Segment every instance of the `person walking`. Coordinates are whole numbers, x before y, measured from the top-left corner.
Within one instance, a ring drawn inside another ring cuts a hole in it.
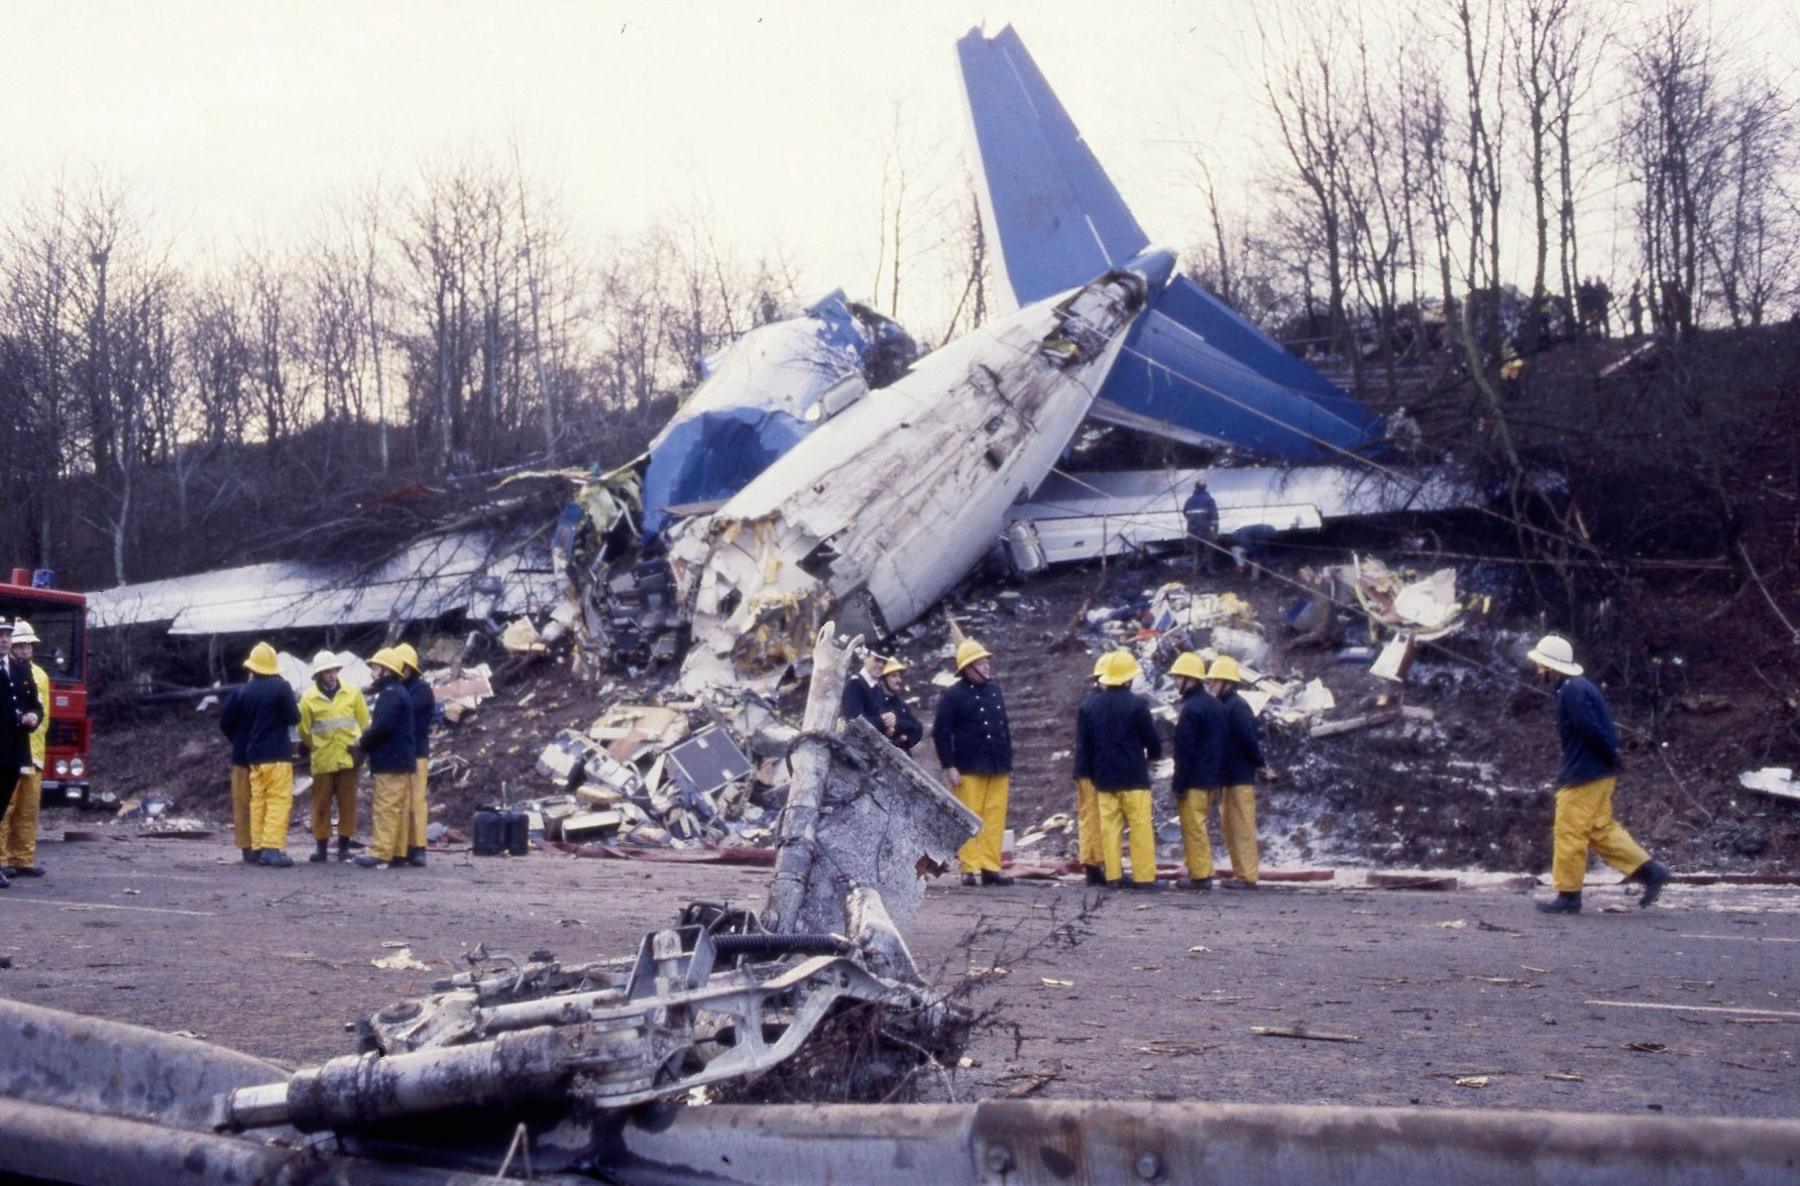
[[[1213,801],[1221,796],[1223,755],[1229,729],[1228,709],[1206,689],[1207,666],[1198,653],[1188,652],[1179,655],[1169,670],[1181,698],[1174,740],[1174,771],[1171,786],[1177,802],[1188,888],[1209,892],[1213,887],[1213,858],[1209,830]]]
[[[1148,889],[1156,887],[1156,846],[1148,764],[1161,758],[1161,746],[1146,700],[1130,690],[1141,669],[1130,652],[1119,650],[1106,654],[1099,678],[1100,692],[1086,700],[1078,715],[1078,745],[1083,747],[1097,797],[1106,885],[1116,888],[1123,884],[1122,833],[1129,832],[1133,889]]]
[[[1242,673],[1235,658],[1223,654],[1214,660],[1208,670],[1208,689],[1225,709],[1226,725],[1220,768],[1221,827],[1236,884],[1245,890],[1258,888],[1260,858],[1256,833],[1255,780],[1258,773],[1272,779],[1261,750],[1259,728],[1250,705],[1239,694]]]
[[[408,643],[399,643],[392,650],[405,666],[403,679],[413,710],[413,739],[415,747],[415,774],[408,805],[405,857],[413,866],[422,867],[427,864],[427,834],[429,818],[428,787],[430,760],[430,730],[436,708],[431,686],[422,675],[416,650]]]
[[[1649,855],[1613,817],[1612,802],[1620,761],[1618,738],[1609,708],[1598,687],[1585,677],[1568,640],[1555,634],[1545,636],[1528,654],[1540,679],[1554,686],[1556,724],[1563,757],[1556,778],[1552,871],[1554,898],[1536,903],[1538,911],[1553,914],[1580,914],[1582,893],[1590,851],[1644,888],[1638,902],[1642,908],[1653,905],[1672,876],[1670,869]]]
[[[959,679],[938,700],[933,727],[934,747],[950,787],[959,800],[982,819],[981,828],[958,852],[963,886],[1010,886],[1014,880],[1002,873],[1002,850],[1012,759],[1010,732],[1001,687],[991,676],[991,654],[974,639],[965,639],[956,647],[955,666]]]
[[[285,851],[292,810],[294,744],[291,733],[299,724],[298,702],[292,688],[281,675],[276,651],[267,641],[260,641],[252,648],[244,664],[252,676],[237,694],[236,709],[244,735],[244,752],[249,771],[249,822],[252,848],[258,853],[257,864],[269,867],[290,867],[294,863]]]
[[[10,807],[0,809],[0,877],[42,877],[46,871],[36,864],[36,848],[51,701],[50,683],[47,671],[32,661],[34,649],[39,640],[29,622],[21,619],[14,623],[10,649],[12,661],[29,672],[34,692],[41,709],[36,723],[28,735],[28,769],[21,770]]]
[[[374,782],[370,850],[353,861],[359,867],[372,868],[385,864],[390,868],[410,868],[407,852],[413,792],[417,770],[417,756],[413,733],[415,714],[411,695],[404,682],[406,660],[393,648],[382,648],[368,661],[375,678],[376,701],[358,744],[368,759]]]
[[[332,829],[332,807],[337,809],[337,859],[342,862],[350,860],[350,844],[357,825],[357,754],[352,750],[371,720],[364,694],[338,677],[346,661],[325,649],[314,657],[311,668],[313,683],[300,698],[300,740],[308,750],[312,778],[311,823],[317,851],[308,859],[316,864],[326,862]]]
[[[1106,666],[1108,654],[1102,653],[1096,660],[1092,673],[1092,683],[1078,708],[1073,753],[1073,769],[1076,792],[1076,812],[1078,860],[1082,866],[1086,885],[1103,886],[1106,880],[1097,793],[1093,783],[1091,758],[1084,744],[1079,723],[1082,710],[1101,693],[1099,680]]]

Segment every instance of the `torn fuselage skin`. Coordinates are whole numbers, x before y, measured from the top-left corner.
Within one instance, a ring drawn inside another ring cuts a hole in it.
[[[1041,484],[1077,429],[1150,288],[1166,274],[1166,257],[1153,256],[1143,269],[1114,270],[1062,299],[1041,302],[938,350],[876,400],[864,401],[811,436],[717,512],[681,523],[669,533],[669,561],[694,636],[683,674],[690,686],[776,680],[810,650],[818,625],[833,616],[845,628],[876,636],[914,621],[970,570],[1001,536],[1007,508]]]

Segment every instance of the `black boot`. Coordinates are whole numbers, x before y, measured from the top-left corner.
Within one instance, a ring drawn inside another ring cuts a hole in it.
[[[365,854],[355,857],[353,863],[359,867],[368,869],[372,869],[380,866],[384,863],[374,856]]]
[[[1015,884],[1014,878],[995,871],[983,871],[980,875],[980,884],[985,887],[1003,887]]]
[[[972,873],[964,873],[961,878],[961,884],[965,887],[978,887],[981,883],[979,875],[971,872]]]
[[[404,857],[395,857],[386,864],[389,869],[403,869],[411,867],[410,862]]]
[[[1632,878],[1641,882],[1645,887],[1639,903],[1641,908],[1649,907],[1658,899],[1672,876],[1668,867],[1654,859],[1650,859],[1633,874]]]
[[[11,883],[9,879],[4,874],[0,874],[0,889],[9,888]]]
[[[351,860],[351,845],[349,837],[339,837],[337,844],[337,861],[344,862]]]
[[[1559,893],[1552,899],[1536,903],[1536,909],[1540,912],[1550,914],[1580,914],[1582,907],[1582,894],[1578,891],[1573,893]]]
[[[309,863],[323,863],[327,861],[328,857],[328,840],[316,840],[316,852],[309,857]]]
[[[295,863],[283,850],[270,848],[262,850],[259,861],[260,865],[266,867],[283,868],[292,867]]]
[[[423,846],[409,848],[407,859],[408,864],[414,867],[425,867],[427,863],[427,849]]]
[[[243,863],[248,864],[258,864],[260,859],[260,854],[259,850],[252,848],[245,848],[241,850]]]
[[[1092,865],[1084,865],[1085,884],[1089,886],[1104,886],[1106,881],[1103,867]]]
[[[1210,892],[1214,888],[1212,877],[1195,879],[1191,878],[1184,883],[1187,889],[1203,892]]]

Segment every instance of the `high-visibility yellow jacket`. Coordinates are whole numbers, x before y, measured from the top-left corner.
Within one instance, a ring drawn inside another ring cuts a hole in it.
[[[362,691],[341,682],[334,695],[328,698],[315,682],[301,697],[299,703],[301,740],[310,750],[310,769],[317,775],[351,768],[353,764],[349,750],[369,724],[370,713]]]
[[[49,678],[44,668],[33,662],[31,666],[40,703],[42,707],[39,723],[30,735],[30,746],[32,762],[42,772],[46,762],[46,749],[52,702]]]

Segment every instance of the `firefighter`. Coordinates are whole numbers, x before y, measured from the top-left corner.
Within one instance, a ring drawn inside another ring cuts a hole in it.
[[[1220,794],[1222,757],[1229,727],[1227,708],[1205,688],[1206,666],[1200,655],[1189,651],[1178,656],[1169,671],[1182,698],[1174,738],[1174,770],[1171,787],[1177,802],[1189,888],[1207,892],[1213,888],[1213,860],[1209,832],[1212,803]]]
[[[1556,723],[1564,757],[1556,778],[1552,876],[1556,897],[1536,904],[1544,913],[1581,913],[1582,891],[1590,850],[1644,888],[1638,904],[1647,908],[1657,900],[1672,875],[1666,866],[1651,857],[1612,816],[1612,801],[1619,765],[1619,742],[1610,712],[1601,691],[1584,676],[1567,639],[1548,634],[1528,653],[1541,679],[1554,685]]]
[[[251,864],[257,863],[259,856],[253,845],[250,823],[250,795],[249,764],[245,751],[247,733],[244,727],[244,716],[239,709],[240,684],[225,694],[218,724],[231,745],[230,774],[230,790],[233,812],[234,841],[240,849],[244,863]]]
[[[1192,491],[1182,506],[1185,528],[1195,571],[1212,575],[1218,572],[1220,514],[1216,500],[1207,488],[1203,475],[1194,481]]]
[[[890,741],[901,750],[910,752],[922,739],[923,727],[903,695],[903,672],[907,669],[905,664],[895,658],[888,658],[881,667],[880,699],[878,716],[879,726]]]
[[[285,851],[293,801],[293,742],[289,733],[299,725],[299,708],[293,689],[281,675],[275,649],[265,641],[255,644],[244,663],[252,676],[237,694],[236,710],[241,716],[245,756],[249,769],[251,847],[258,852],[257,864],[269,867],[291,867],[294,863]]]
[[[51,698],[49,677],[44,669],[32,661],[34,647],[40,641],[29,623],[22,619],[14,623],[10,648],[13,661],[30,672],[33,689],[42,710],[36,723],[29,733],[29,770],[21,771],[11,804],[0,813],[0,877],[41,877],[45,871],[35,863],[35,856]]]
[[[435,710],[435,698],[429,683],[423,678],[416,649],[404,642],[393,647],[394,654],[404,663],[403,681],[413,708],[413,739],[416,753],[414,778],[406,820],[407,833],[404,845],[405,857],[414,867],[426,866],[428,815],[427,793],[430,761],[430,729]]]
[[[1208,671],[1208,690],[1225,707],[1227,724],[1220,765],[1221,829],[1237,884],[1244,889],[1256,889],[1259,878],[1259,857],[1255,819],[1255,779],[1259,771],[1266,778],[1273,778],[1261,751],[1258,725],[1249,704],[1237,693],[1242,674],[1235,658],[1223,654],[1214,660]]]
[[[880,718],[882,697],[881,692],[883,658],[873,650],[864,650],[861,670],[846,680],[840,704],[840,716],[846,722],[861,716],[886,735]]]
[[[981,829],[958,853],[964,886],[1009,886],[1014,880],[1000,872],[1012,757],[1010,734],[1001,688],[991,677],[991,654],[975,640],[965,638],[956,648],[955,665],[959,678],[938,700],[933,727],[934,747],[950,788],[960,801],[981,817]]]
[[[1078,715],[1077,744],[1083,751],[1097,797],[1106,885],[1118,888],[1122,882],[1122,831],[1129,831],[1132,871],[1131,887],[1139,890],[1156,887],[1156,848],[1148,763],[1161,759],[1161,746],[1146,700],[1130,690],[1141,669],[1128,651],[1120,650],[1104,655],[1098,679],[1100,691],[1085,701]]]
[[[299,700],[301,743],[309,749],[312,779],[311,823],[317,851],[308,859],[315,864],[327,861],[333,803],[337,809],[337,859],[341,862],[350,860],[350,845],[357,823],[357,760],[360,755],[352,750],[371,720],[363,692],[338,678],[345,660],[324,649],[313,658],[311,669],[313,682]]]
[[[1079,725],[1080,713],[1100,692],[1099,680],[1106,666],[1108,656],[1104,653],[1096,659],[1089,688],[1077,713],[1077,724],[1073,755],[1073,767],[1076,790],[1076,811],[1078,856],[1087,886],[1100,886],[1106,884],[1098,804],[1088,755]]]
[[[411,866],[407,856],[411,809],[417,775],[417,751],[413,736],[415,717],[413,700],[403,678],[408,663],[396,648],[382,648],[368,661],[375,677],[376,700],[368,724],[357,743],[369,763],[374,782],[371,839],[368,853],[354,859],[357,866],[372,869],[385,863],[391,869]]]

